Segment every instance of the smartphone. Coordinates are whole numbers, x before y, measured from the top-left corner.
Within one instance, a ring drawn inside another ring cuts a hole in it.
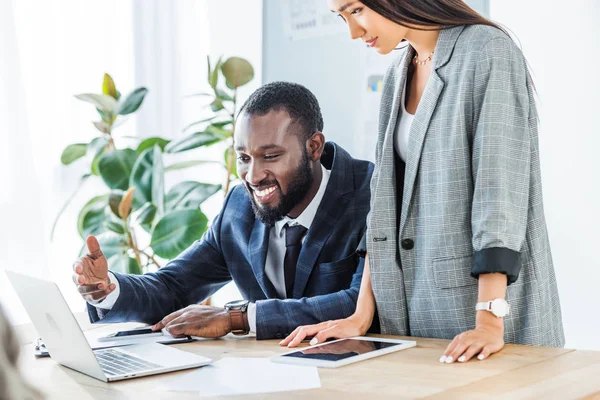
[[[161,336],[163,335],[162,331],[154,331],[150,328],[138,328],[138,329],[119,331],[111,333],[105,336],[100,337],[96,340],[101,341],[108,341],[122,339],[130,339],[143,338],[155,336]]]

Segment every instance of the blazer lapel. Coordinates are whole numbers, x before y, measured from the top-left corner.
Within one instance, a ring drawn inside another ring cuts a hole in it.
[[[300,253],[297,265],[294,285],[293,298],[302,298],[310,276],[323,247],[334,230],[335,225],[347,208],[350,199],[344,195],[354,190],[353,171],[351,164],[346,161],[350,159],[349,154],[334,144],[334,161],[332,165],[330,178],[325,192],[317,212],[308,232]]]
[[[434,52],[430,76],[418,106],[409,134],[409,138],[408,151],[404,181],[402,210],[400,224],[400,234],[402,234],[412,199],[416,177],[418,172],[423,146],[428,128],[439,98],[444,86],[444,82],[437,73],[437,69],[446,64],[450,58],[455,44],[458,37],[464,28],[463,26],[446,29],[441,31]],[[406,71],[400,81],[403,83],[406,79]]]
[[[267,298],[277,298],[279,297],[273,285],[265,273],[266,258],[269,242],[269,228],[257,219],[256,218],[251,235],[248,247],[250,262],[256,278],[260,286]]]

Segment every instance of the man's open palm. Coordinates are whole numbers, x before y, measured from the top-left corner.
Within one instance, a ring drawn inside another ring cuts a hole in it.
[[[77,260],[73,265],[74,274],[73,279],[77,286],[80,293],[85,300],[96,302],[103,299],[115,289],[115,284],[111,284],[108,274],[108,263],[100,248],[98,241],[94,236],[88,236],[86,240],[88,251],[87,255]]]

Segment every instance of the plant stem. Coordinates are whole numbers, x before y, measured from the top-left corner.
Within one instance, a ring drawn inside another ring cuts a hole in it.
[[[154,257],[154,255],[150,255],[143,250],[141,250],[141,253],[145,255],[146,257],[152,261],[152,263],[156,265],[159,269],[163,267],[158,263]]]
[[[134,230],[130,227],[126,219],[125,222],[125,226],[127,234],[129,247],[133,249],[137,261],[140,268],[142,264],[141,265],[140,250],[138,249],[137,242],[135,236]]]
[[[87,174],[81,177],[79,182],[77,186],[73,192],[64,204],[58,213],[55,219],[51,230],[50,237],[51,243],[53,240],[53,238],[55,230],[61,215],[63,214],[67,207],[71,202],[82,186],[85,182],[90,176],[91,175]]]
[[[227,167],[227,172],[226,183],[224,192],[226,196],[230,188],[231,180],[231,175],[234,167],[233,162],[234,143],[235,121],[235,116],[237,109],[237,88],[235,88],[233,98],[233,110],[231,114],[232,123],[232,127],[231,144],[228,150]]]

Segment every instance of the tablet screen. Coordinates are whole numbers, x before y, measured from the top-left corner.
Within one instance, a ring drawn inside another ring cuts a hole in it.
[[[386,348],[403,345],[400,343],[395,343],[353,339],[343,339],[343,340],[327,343],[321,346],[309,348],[304,350],[282,355],[282,357],[288,357],[305,358],[332,361],[337,361],[358,355]]]

